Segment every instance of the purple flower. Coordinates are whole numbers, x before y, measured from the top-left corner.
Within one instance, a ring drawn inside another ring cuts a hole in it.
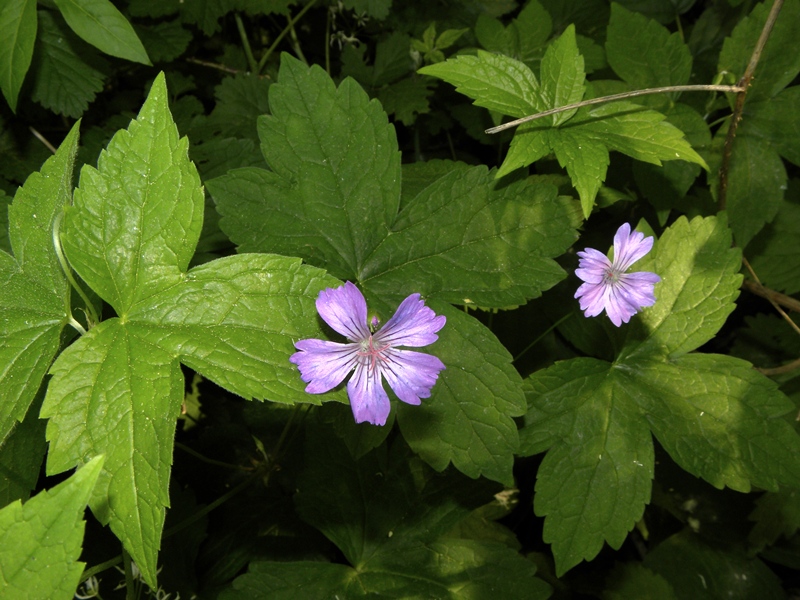
[[[367,422],[377,425],[384,425],[390,411],[389,397],[383,387],[383,376],[399,399],[409,404],[419,405],[422,398],[428,398],[441,370],[446,367],[438,357],[418,352],[398,349],[397,346],[422,347],[438,340],[436,333],[445,325],[446,319],[425,306],[418,293],[410,295],[401,303],[393,317],[381,328],[373,334],[368,324],[367,306],[363,295],[353,283],[347,282],[343,287],[326,289],[320,292],[316,304],[319,314],[331,328],[347,338],[350,343],[341,343],[312,339],[298,341],[295,345],[298,351],[289,360],[299,367],[303,381],[308,382],[305,392],[317,394],[326,392],[341,383],[350,372],[355,371],[346,385],[356,423]],[[369,322],[374,330],[379,321],[374,316]]]
[[[626,222],[617,231],[614,238],[614,258],[613,262],[597,250],[589,248],[577,253],[580,258],[579,267],[574,273],[584,282],[576,292],[574,297],[580,299],[580,307],[586,317],[595,317],[605,310],[612,323],[618,327],[627,321],[642,308],[652,306],[655,302],[654,285],[662,280],[657,274],[649,272],[625,273],[630,266],[649,252],[653,245],[653,237],[646,237],[640,232],[631,232],[631,227]]]

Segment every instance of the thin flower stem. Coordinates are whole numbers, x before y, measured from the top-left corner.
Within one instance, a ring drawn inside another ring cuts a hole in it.
[[[123,547],[122,554],[126,585],[126,600],[135,600],[136,596],[134,582],[132,563],[129,553]]]
[[[56,149],[40,132],[30,125],[29,129],[34,136],[54,154],[56,153]]]
[[[276,38],[271,46],[267,50],[258,62],[257,73],[261,70],[278,45],[300,19],[316,4],[317,0],[311,0],[308,4],[303,7],[294,17],[290,18],[289,23]]]
[[[331,39],[330,35],[332,23],[332,15],[331,10],[327,10],[327,15],[325,33],[325,64],[326,72],[329,76],[331,75],[330,52]]]
[[[290,19],[289,23],[290,31],[290,36],[292,39],[293,46],[296,54],[301,61],[308,66],[308,62],[302,50],[294,25],[294,24]]]
[[[745,72],[737,85],[741,88],[737,93],[730,124],[724,144],[721,165],[719,170],[718,207],[720,211],[725,210],[727,202],[727,189],[729,168],[735,135],[742,117],[747,91],[764,48],[782,7],[784,0],[774,0],[773,4],[747,66]]]
[[[568,313],[562,317],[552,325],[533,341],[523,350],[516,356],[512,359],[512,363],[516,362],[533,347],[542,339],[560,325],[571,317],[572,317],[573,313]]]
[[[551,109],[546,111],[520,118],[510,122],[484,130],[488,134],[494,134],[534,120],[591,105],[602,104],[639,96],[666,93],[695,91],[738,92],[744,91],[740,86],[718,85],[696,85],[670,86],[635,90],[612,95],[595,98]]]
[[[85,570],[80,579],[80,583],[82,583],[102,572],[112,568],[122,562],[123,558],[121,554],[113,558]]]
[[[179,442],[175,442],[175,447],[182,450],[187,453],[204,462],[213,465],[229,469],[241,471],[252,471],[252,468],[239,465],[236,465],[213,459],[207,457],[187,446]]]
[[[202,60],[195,58],[187,58],[186,62],[199,65],[218,70],[235,75],[243,72],[239,70],[225,65]]]
[[[792,320],[772,297],[768,295],[763,295],[773,306],[778,312],[790,325],[800,336],[800,327]],[[743,263],[759,287],[763,288],[759,278],[745,257],[742,257]]]
[[[260,70],[260,66],[255,59],[247,36],[241,16],[236,12],[234,15],[235,20],[242,44],[251,72],[257,75]]]
[[[53,246],[62,270],[70,284],[76,291],[83,300],[86,306],[86,311],[89,330],[100,321],[95,311],[92,303],[81,287],[79,286],[72,273],[72,270],[67,261],[62,248],[60,237],[60,228],[64,213],[62,210],[56,217],[53,225],[52,234]],[[67,294],[66,302],[67,304],[67,311],[70,316],[69,323],[83,335],[86,331],[74,318],[71,313],[69,294]]]

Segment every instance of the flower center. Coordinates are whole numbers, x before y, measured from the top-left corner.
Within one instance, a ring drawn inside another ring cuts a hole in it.
[[[371,334],[368,338],[360,341],[357,353],[360,365],[367,365],[371,373],[383,359],[382,353],[388,346],[388,344],[381,344],[375,341]]]
[[[622,274],[617,268],[611,267],[604,272],[603,280],[603,284],[610,285],[616,284],[619,280]]]

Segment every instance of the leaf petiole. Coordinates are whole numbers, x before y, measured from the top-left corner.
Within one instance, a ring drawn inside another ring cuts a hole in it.
[[[53,224],[52,234],[53,246],[63,272],[70,284],[76,291],[85,303],[85,312],[87,319],[88,328],[90,329],[100,321],[89,298],[78,284],[73,276],[71,268],[63,252],[60,237],[60,228],[64,213],[62,210],[56,217]],[[69,316],[69,324],[74,328],[82,335],[87,332],[72,315],[69,295],[67,295],[66,303]]]

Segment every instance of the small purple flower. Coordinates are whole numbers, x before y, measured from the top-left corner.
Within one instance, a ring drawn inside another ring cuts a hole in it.
[[[595,317],[605,310],[612,323],[618,327],[625,323],[642,308],[652,306],[655,302],[654,285],[662,280],[657,274],[649,272],[626,273],[629,267],[648,253],[653,247],[653,237],[645,238],[643,233],[632,231],[630,225],[625,223],[617,231],[614,238],[614,258],[613,262],[597,250],[589,248],[577,253],[580,258],[579,267],[574,273],[584,282],[576,292],[574,297],[580,299],[580,307],[586,317]]]
[[[326,289],[320,292],[316,304],[319,314],[332,329],[349,339],[350,343],[341,343],[312,339],[298,341],[295,346],[298,350],[289,360],[299,367],[303,381],[308,382],[305,392],[317,394],[326,392],[340,384],[350,372],[355,371],[346,385],[356,423],[367,422],[377,425],[384,425],[390,412],[389,398],[383,387],[382,377],[386,379],[399,399],[409,404],[419,405],[422,398],[430,397],[431,389],[445,366],[439,358],[419,352],[398,349],[397,346],[419,347],[429,345],[438,339],[437,333],[445,324],[446,316],[438,316],[424,304],[418,293],[410,295],[401,303],[393,317],[374,333],[369,329],[378,327],[378,320],[374,316],[368,321],[367,306],[364,297],[353,283],[347,282],[343,287]]]

